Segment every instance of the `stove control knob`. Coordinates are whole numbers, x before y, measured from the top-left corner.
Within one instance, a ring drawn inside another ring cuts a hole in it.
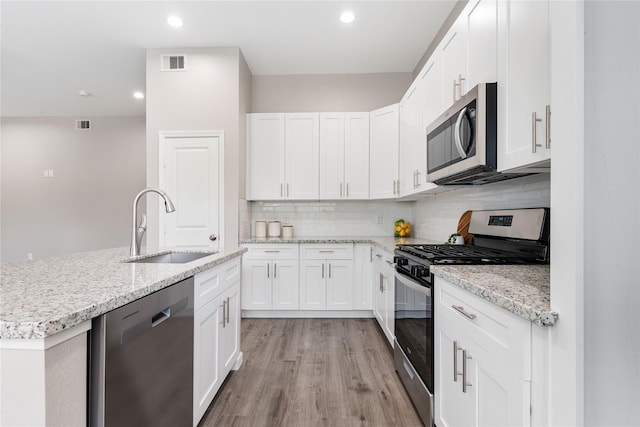
[[[419,277],[419,269],[421,269],[421,267],[417,265],[413,265],[410,267],[410,271],[411,275],[418,277]]]
[[[394,256],[394,262],[399,266],[408,265],[408,259],[404,257],[398,256]]]
[[[429,273],[429,269],[423,266],[417,266],[415,275],[418,277],[426,277],[428,274]]]

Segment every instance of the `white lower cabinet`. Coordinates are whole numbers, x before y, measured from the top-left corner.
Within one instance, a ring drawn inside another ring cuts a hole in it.
[[[353,310],[354,289],[353,284],[353,244],[332,245],[328,244],[300,244],[301,257],[300,262],[300,310]]]
[[[364,244],[360,243],[355,245],[354,260],[354,310],[373,310],[373,281],[373,246],[369,244]]]
[[[394,345],[395,332],[394,331],[394,318],[395,310],[394,306],[395,292],[395,273],[392,266],[393,254],[385,251],[377,247],[375,253],[373,271],[374,299],[374,315],[391,346]]]
[[[521,426],[530,425],[531,387],[531,323],[460,289],[436,276],[435,284],[435,423],[439,426]]]
[[[231,370],[238,367],[240,356],[240,316],[239,303],[240,281],[240,257],[195,275],[194,316],[194,363],[193,372],[194,402],[193,425],[196,426],[208,408],[227,375]]]
[[[241,310],[299,310],[298,272],[299,267],[298,258],[298,244],[283,244],[265,245],[259,244],[257,245],[244,245],[250,250],[244,255],[243,268],[243,280],[241,302]]]

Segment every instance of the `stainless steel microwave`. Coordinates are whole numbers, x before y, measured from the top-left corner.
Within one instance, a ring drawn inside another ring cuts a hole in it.
[[[427,181],[440,185],[471,185],[486,184],[527,174],[500,174],[497,169],[497,83],[483,83],[474,87],[427,128]]]

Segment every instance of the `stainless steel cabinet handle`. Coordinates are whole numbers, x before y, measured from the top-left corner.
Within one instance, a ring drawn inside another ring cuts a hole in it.
[[[280,195],[282,198],[284,194],[283,193],[283,183],[281,183],[280,188]]]
[[[273,278],[276,279],[277,277],[277,263],[274,262],[274,267]]]
[[[223,328],[226,327],[226,312],[225,308],[226,306],[226,302],[227,301],[223,300],[223,304],[219,306],[222,308],[222,321],[221,323]]]
[[[373,262],[373,246],[370,246],[370,262]]]
[[[336,251],[332,250],[319,250],[320,253],[333,253]]]
[[[417,182],[417,186],[420,187],[421,183],[421,172],[419,169],[417,172],[417,178],[418,176]]]
[[[212,241],[213,241],[217,240],[217,236],[216,234],[212,234],[209,236],[209,240]]]
[[[457,99],[461,99],[463,92],[463,83],[466,79],[460,74],[459,73],[458,82],[459,94],[459,98]]]
[[[271,277],[270,276],[270,265],[268,262],[267,267],[267,278]]]
[[[230,297],[227,297],[226,300],[226,315],[225,320],[226,318],[226,324],[229,324],[230,322]]]
[[[328,277],[331,278],[331,269],[332,271],[331,263],[329,263],[328,266]]]
[[[477,316],[474,314],[466,312],[463,306],[460,306],[452,305],[453,310],[454,309],[466,317],[471,320],[474,320]]]
[[[467,382],[467,360],[469,360],[473,358],[467,354],[467,350],[462,350],[463,356],[462,378],[462,389],[463,393],[467,393],[467,388],[472,386],[472,384]]]
[[[289,183],[287,183],[286,186],[286,195],[288,198],[290,194],[289,191]]]
[[[458,342],[454,340],[453,345],[453,381],[457,383],[457,377],[463,373],[458,372],[458,368],[457,363],[458,358],[457,355],[458,351],[462,351],[462,348],[458,346]]]
[[[349,184],[347,181],[346,186],[346,197],[349,197]]]
[[[380,292],[384,292],[383,283],[383,277],[382,273],[379,273],[379,286]]]
[[[457,101],[456,94],[456,87],[459,87],[459,84],[454,78],[453,83],[453,94],[452,98],[454,102]]]
[[[325,265],[323,262],[322,266],[322,270],[321,277],[324,278],[324,273],[325,275],[324,271],[325,269]]]
[[[343,185],[344,184],[340,183],[340,197],[343,197]]]
[[[396,180],[394,180],[393,183],[393,195],[397,194],[396,193]]]
[[[546,148],[549,149],[551,148],[550,124],[551,116],[551,112],[550,105],[546,105],[545,109],[546,117]]]
[[[537,113],[533,111],[532,116],[532,153],[536,153],[537,151],[537,147],[541,147],[542,145],[541,144],[537,144],[537,123],[542,121],[542,119],[537,117]]]
[[[264,250],[265,253],[278,253],[281,251],[279,250]]]

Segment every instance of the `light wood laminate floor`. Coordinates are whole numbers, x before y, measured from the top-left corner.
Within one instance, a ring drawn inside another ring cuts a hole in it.
[[[241,348],[244,353],[244,365],[229,377],[201,422],[201,427],[232,426],[270,427],[275,426],[299,427],[314,426],[422,426],[393,366],[393,356],[374,319],[242,319],[242,333]]]

